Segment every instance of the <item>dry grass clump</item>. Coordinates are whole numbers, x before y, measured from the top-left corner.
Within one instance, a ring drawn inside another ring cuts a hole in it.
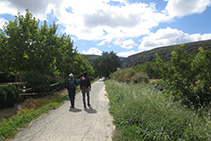
[[[137,83],[135,84],[139,83],[144,84],[149,83],[149,78],[147,74],[142,72],[137,72],[131,68],[127,68],[129,69],[120,69],[117,71],[111,74],[111,78],[114,80],[118,81],[119,82],[129,83],[133,82],[131,83]]]

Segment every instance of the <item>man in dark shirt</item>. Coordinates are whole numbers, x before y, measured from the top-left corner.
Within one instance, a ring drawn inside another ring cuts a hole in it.
[[[90,97],[91,85],[89,77],[87,76],[87,72],[85,71],[83,75],[80,79],[80,88],[82,92],[83,100],[84,108],[86,108],[86,106],[85,93],[87,93],[87,102],[89,107],[91,107],[90,102]]]

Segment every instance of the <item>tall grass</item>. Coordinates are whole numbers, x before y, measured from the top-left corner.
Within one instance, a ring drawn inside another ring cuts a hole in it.
[[[117,71],[111,74],[111,78],[114,80],[121,82],[130,83],[130,82],[137,83],[145,84],[149,82],[149,78],[147,74],[142,72],[137,72],[133,69],[132,68],[129,68],[125,69],[120,69]]]
[[[201,113],[194,112],[190,109],[188,109],[186,105],[182,105],[178,102],[174,102],[165,98],[161,92],[155,91],[146,87],[139,85],[120,83],[110,80],[105,82],[110,102],[110,112],[114,118],[114,123],[116,126],[116,130],[112,140],[165,140],[210,140],[211,135],[211,131],[210,116],[209,112],[199,112]],[[202,111],[204,109],[198,109]]]

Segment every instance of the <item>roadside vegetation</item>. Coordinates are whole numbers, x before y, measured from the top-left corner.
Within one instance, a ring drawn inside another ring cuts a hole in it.
[[[176,48],[171,54],[171,60],[165,64],[158,54],[156,54],[156,61],[153,65],[149,64],[143,64],[146,65],[123,70],[119,70],[111,75],[111,80],[105,81],[106,87],[110,102],[110,113],[113,115],[116,128],[113,140],[180,140],[211,140],[211,107],[210,103],[211,97],[211,82],[209,78],[211,77],[211,51],[203,50],[203,48],[199,48],[198,54],[194,57],[189,54],[184,50],[184,46],[183,45]],[[151,77],[150,73],[157,74],[152,76],[161,80],[151,83],[134,83],[134,79],[126,79],[129,78],[133,78],[133,75],[127,75],[132,73],[133,74],[142,73],[143,77],[145,72]],[[150,69],[145,66],[154,66]],[[121,81],[123,80],[129,80],[127,81]]]
[[[44,113],[48,112],[49,110],[58,108],[65,100],[68,100],[68,96],[66,93],[62,95],[58,93],[53,95],[49,95],[41,98],[35,98],[37,99],[31,98],[29,98],[24,101],[22,109],[16,113],[18,114],[11,117],[6,118],[2,118],[0,121],[0,140],[7,140],[12,138],[15,137],[18,132],[23,128],[28,126],[30,122],[34,120]]]
[[[195,110],[193,105],[185,105],[178,101],[176,102],[171,99],[167,99],[163,93],[151,87],[132,83],[128,84],[124,83],[120,83],[112,80],[105,81],[106,86],[106,90],[110,101],[110,112],[114,118],[114,124],[116,125],[116,129],[112,140],[126,141],[127,140],[161,140],[165,141],[172,140],[210,140],[211,134],[211,123],[210,110],[205,108],[206,107],[201,107]]]

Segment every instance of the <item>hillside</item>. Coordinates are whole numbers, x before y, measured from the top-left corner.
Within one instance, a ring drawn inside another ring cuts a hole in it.
[[[142,64],[146,62],[154,62],[155,60],[155,54],[158,53],[158,55],[162,58],[164,62],[169,61],[171,57],[171,53],[177,46],[178,45],[175,45],[171,46],[160,47],[147,51],[143,52],[130,56],[127,58],[127,62],[125,67],[129,67],[136,66]],[[201,47],[203,47],[204,50],[210,50],[211,52],[211,40],[207,40],[205,41],[193,42],[184,44],[185,50],[190,54],[194,56],[199,52],[198,48]]]
[[[171,57],[171,53],[177,46],[178,45],[174,45],[172,46],[158,47],[154,49],[136,54],[134,55],[132,55],[126,58],[122,57],[120,57],[121,63],[122,61],[120,69],[121,68],[126,68],[143,64],[146,62],[154,62],[155,60],[155,54],[158,53],[158,55],[162,58],[164,62],[169,61]],[[211,52],[211,40],[207,40],[205,41],[193,42],[184,44],[186,49],[188,53],[194,56],[198,53],[199,50],[198,49],[199,47],[203,47],[204,50],[210,50]],[[100,56],[94,55],[84,55],[82,56],[86,59],[92,64],[93,59],[94,59]]]

